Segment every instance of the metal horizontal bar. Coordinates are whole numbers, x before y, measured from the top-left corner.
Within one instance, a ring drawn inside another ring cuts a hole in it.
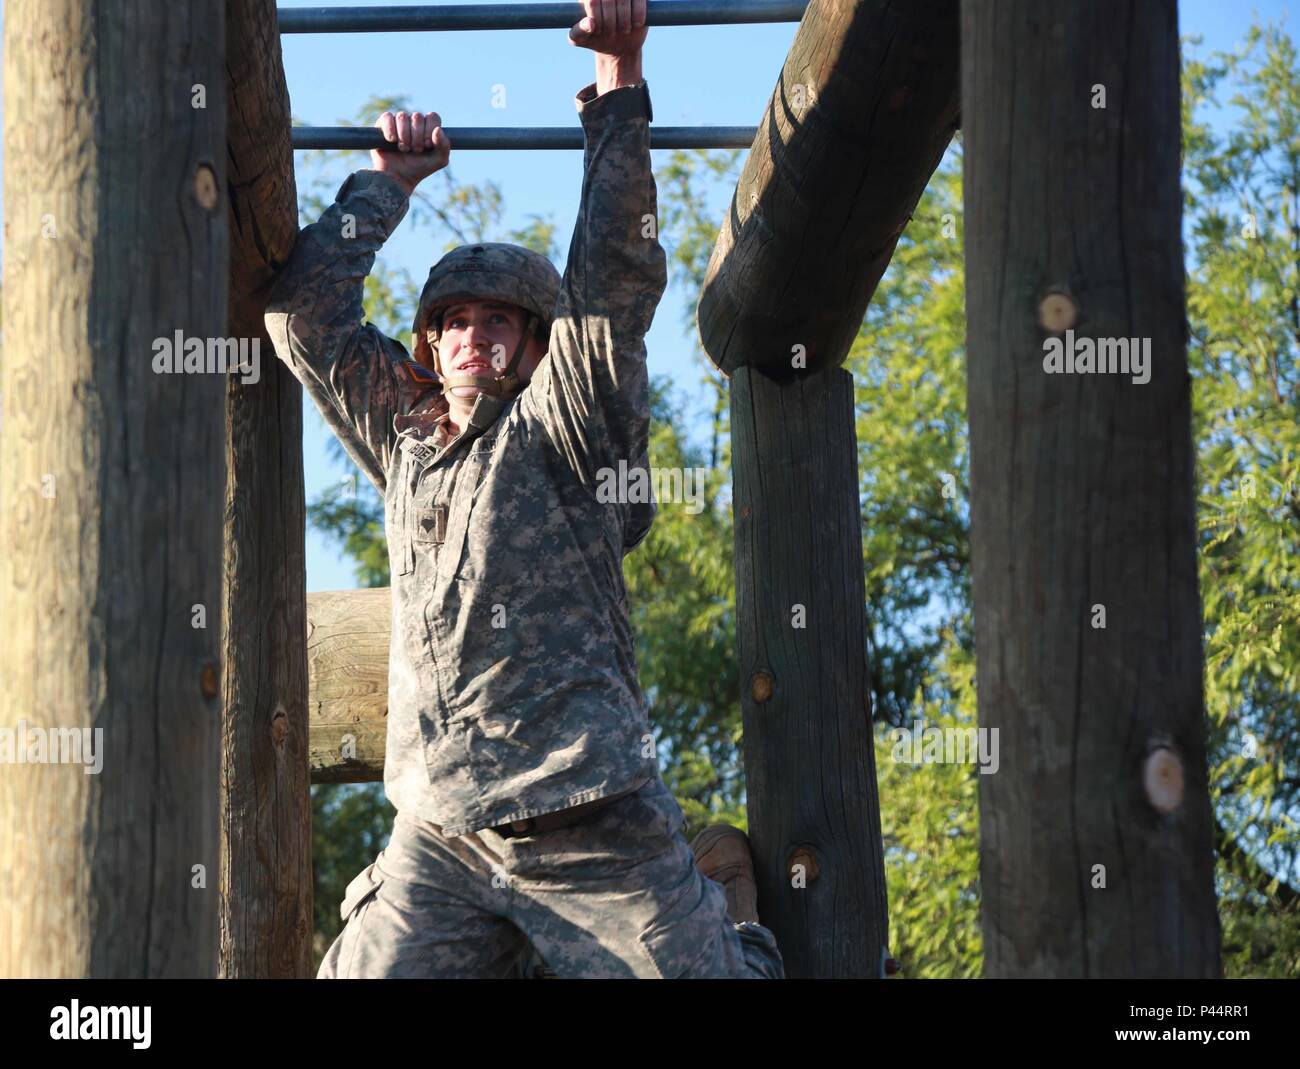
[[[584,133],[581,126],[567,127],[445,127],[453,151],[484,149],[583,149]],[[650,148],[657,149],[727,148],[750,148],[758,128],[751,126],[697,126],[671,127],[650,125]],[[341,149],[354,150],[381,149],[394,150],[394,145],[375,127],[298,127],[290,130],[293,149]]]
[[[283,33],[373,32],[570,28],[586,15],[581,3],[512,3],[421,6],[278,8],[279,31]],[[648,26],[797,22],[801,20],[809,0],[647,0],[647,22]]]

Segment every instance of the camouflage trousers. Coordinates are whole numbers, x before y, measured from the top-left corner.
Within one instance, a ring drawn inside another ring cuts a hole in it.
[[[390,842],[348,888],[340,911],[347,924],[324,957],[317,978],[506,978],[522,976],[531,952],[540,955],[554,975],[564,978],[784,978],[783,964],[772,933],[759,924],[729,920],[723,886],[703,875],[681,830],[685,815],[658,774],[637,789],[567,826],[540,833],[504,837],[492,828],[446,838],[437,825],[398,812]]]

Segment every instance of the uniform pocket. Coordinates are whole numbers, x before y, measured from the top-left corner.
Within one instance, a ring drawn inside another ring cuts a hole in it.
[[[414,569],[414,552],[411,538],[404,525],[398,527],[396,540],[391,540],[390,566],[396,575],[403,576],[412,573]]]

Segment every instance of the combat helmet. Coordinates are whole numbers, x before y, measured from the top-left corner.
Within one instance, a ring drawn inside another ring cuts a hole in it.
[[[461,385],[477,386],[493,396],[506,397],[518,392],[523,386],[515,372],[530,333],[534,333],[544,342],[549,338],[562,277],[548,258],[528,248],[513,244],[486,242],[459,246],[443,256],[432,268],[421,295],[413,327],[413,352],[417,361],[437,373],[445,388]],[[431,347],[426,334],[431,330],[437,340],[442,335],[442,311],[451,304],[473,300],[494,300],[519,306],[529,314],[517,347],[507,366],[491,375],[449,374],[441,368],[436,345]]]

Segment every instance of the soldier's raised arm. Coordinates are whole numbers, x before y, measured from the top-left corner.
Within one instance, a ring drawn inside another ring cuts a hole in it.
[[[645,1],[620,0],[630,10],[621,32],[608,14],[620,1],[584,0],[588,15],[569,34],[574,43],[597,50],[597,81],[581,89],[574,99],[586,137],[581,202],[556,309],[550,348],[520,403],[531,406],[556,446],[584,484],[596,486],[601,468],[615,468],[621,458],[630,466],[645,462],[649,430],[649,389],[644,338],[666,285],[666,255],[657,238],[657,195],[649,155],[649,90],[641,74],[641,47],[645,34]]]
[[[377,124],[399,147],[393,152],[371,152],[375,169],[357,171],[344,182],[334,201],[317,222],[302,230],[293,253],[275,280],[264,320],[278,357],[288,365],[356,463],[383,494],[386,489],[385,475],[395,443],[394,416],[404,414],[437,380],[412,360],[403,346],[365,321],[362,299],[365,280],[373,266],[376,253],[408,211],[410,194],[420,179],[446,165],[450,147],[436,113],[399,114],[386,113]]]

